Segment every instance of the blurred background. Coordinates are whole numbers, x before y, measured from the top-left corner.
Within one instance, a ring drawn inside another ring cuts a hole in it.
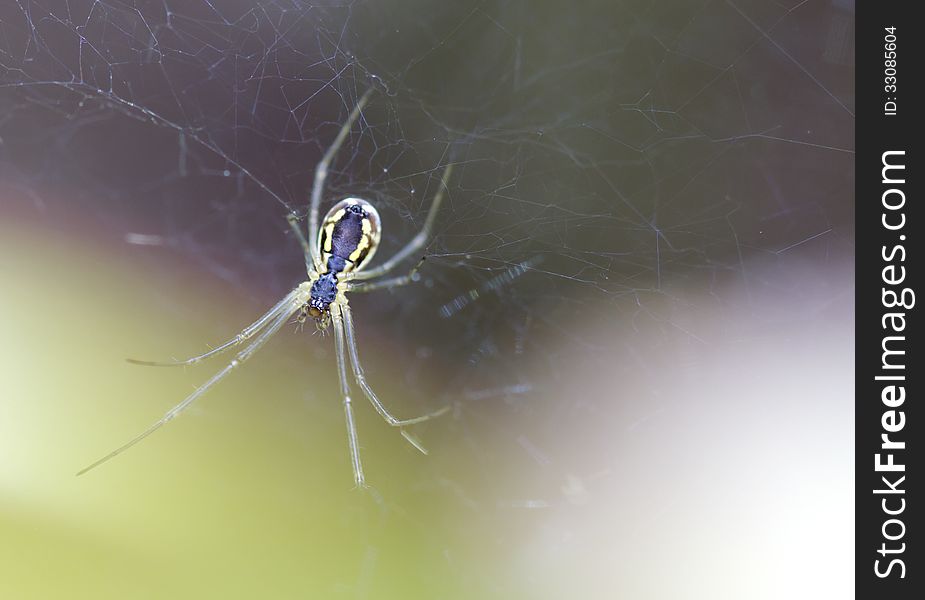
[[[844,598],[853,591],[853,276],[854,2],[526,2],[395,2],[24,0],[0,4],[0,591],[3,598]],[[163,359],[196,355],[234,335],[305,278],[302,254],[285,221],[291,211],[304,217],[314,167],[359,97],[370,87],[378,89],[332,167],[325,206],[349,194],[374,201],[383,219],[382,261],[419,230],[446,163],[457,164],[418,285],[352,297],[362,359],[372,385],[393,412],[408,418],[450,404],[452,413],[413,429],[431,454],[417,453],[359,397],[358,426],[370,491],[353,490],[332,339],[290,327],[178,419],[124,455],[79,478],[74,473],[144,429],[224,364],[224,359],[175,371],[129,365],[124,358]]]

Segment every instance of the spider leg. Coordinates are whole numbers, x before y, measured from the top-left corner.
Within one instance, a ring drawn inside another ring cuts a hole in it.
[[[238,367],[266,342],[286,321],[298,305],[294,303],[290,305],[293,310],[280,312],[266,329],[249,345],[235,356],[227,365],[194,391],[181,402],[171,409],[159,420],[152,425],[146,430],[129,441],[78,472],[78,476],[83,474],[106,462],[140,442],[177,416],[213,386]]]
[[[426,257],[422,257],[420,261],[405,275],[393,277],[373,282],[363,282],[355,284],[348,284],[347,292],[359,292],[364,293],[374,291],[381,289],[390,289],[406,285],[410,283],[419,281],[420,277],[418,274],[418,270],[424,262]]]
[[[446,406],[436,411],[417,417],[406,419],[399,419],[392,415],[381,402],[367,382],[358,354],[351,311],[347,302],[342,302],[341,307],[343,314],[348,348],[355,379],[367,398],[376,410],[389,425],[396,427],[402,427],[426,421],[448,412],[451,406]],[[416,448],[426,455],[426,451],[415,438],[410,437],[402,430],[402,435]]]
[[[411,256],[419,253],[430,237],[454,165],[450,163],[446,167],[426,218],[424,226],[419,233],[412,238],[407,245],[385,262],[375,268],[355,273],[354,278],[358,280],[369,280],[387,274],[399,264]]]
[[[418,438],[403,428],[402,427],[399,431],[406,441],[408,441],[412,446],[423,454],[428,456],[429,452],[422,444]]]
[[[344,404],[349,449],[356,487],[365,489],[366,485],[360,455],[358,437],[346,371],[346,361],[344,345],[344,326],[339,303],[335,302],[330,305],[334,333],[340,386]]]
[[[321,258],[318,248],[319,218],[319,210],[325,182],[330,164],[358,118],[361,111],[373,93],[374,88],[370,88],[358,101],[332,144],[317,165],[312,189],[308,225],[308,248],[316,270],[320,270],[321,264]]]
[[[183,360],[164,362],[139,360],[131,358],[125,359],[130,363],[147,366],[181,366],[194,364],[221,353],[228,349],[238,345],[249,339],[261,330],[275,318],[284,312],[291,314],[294,309],[293,305],[300,292],[300,288],[296,288],[256,321],[243,330],[236,336],[213,349],[200,355]]]
[[[299,220],[297,214],[291,213],[287,216],[287,220],[291,228],[295,234],[303,250],[306,264],[306,269],[310,274],[312,270],[313,254],[311,250],[311,247],[305,237],[299,224]]]

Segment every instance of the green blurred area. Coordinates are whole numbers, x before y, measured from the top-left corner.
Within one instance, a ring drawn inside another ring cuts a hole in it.
[[[0,263],[4,281],[0,310],[4,316],[0,390],[0,588],[4,598],[352,597],[362,589],[375,589],[374,597],[436,597],[467,597],[464,581],[448,587],[446,499],[438,481],[426,481],[434,459],[417,454],[364,403],[359,412],[360,436],[372,492],[353,490],[330,338],[284,331],[240,371],[229,377],[180,418],[118,458],[79,478],[74,472],[150,425],[223,362],[186,369],[147,369],[125,363],[125,356],[166,357],[193,354],[233,334],[259,314],[196,279],[190,272],[138,268],[130,257],[84,239],[0,224]],[[406,412],[416,409],[389,380],[385,357],[369,356],[365,362],[381,395]],[[416,430],[435,455],[447,453],[439,434],[449,423],[438,423]]]

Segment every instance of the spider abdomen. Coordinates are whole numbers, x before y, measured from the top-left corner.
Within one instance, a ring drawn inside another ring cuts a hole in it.
[[[360,268],[369,261],[377,248],[380,237],[380,221],[378,213],[369,202],[356,198],[347,198],[334,205],[325,217],[319,232],[319,244],[324,267],[322,275],[329,273],[334,274],[342,272],[347,273]]]

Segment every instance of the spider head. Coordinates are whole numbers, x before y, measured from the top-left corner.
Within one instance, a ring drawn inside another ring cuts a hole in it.
[[[324,333],[330,325],[331,321],[331,315],[330,310],[326,309],[323,310],[310,306],[307,311],[308,316],[312,318],[315,322],[317,331]]]
[[[312,285],[309,299],[302,311],[305,316],[311,318],[315,321],[317,329],[320,331],[326,330],[330,324],[331,318],[329,305],[335,300],[337,293],[337,280],[334,273],[328,273],[320,277]]]
[[[331,322],[331,315],[330,310],[319,308],[308,303],[301,307],[300,313],[297,318],[297,323],[304,325],[305,322],[311,319],[315,322],[316,330],[324,334]]]

